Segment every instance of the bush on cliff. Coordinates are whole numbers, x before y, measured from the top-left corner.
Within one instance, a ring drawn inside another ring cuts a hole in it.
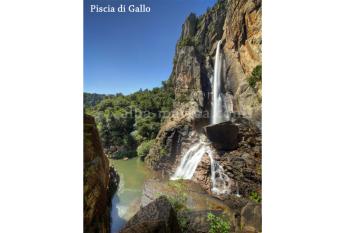
[[[153,139],[151,140],[145,141],[140,144],[137,148],[137,155],[140,157],[145,157],[148,153],[153,144],[154,144],[155,140]]]
[[[189,37],[187,37],[183,38],[183,39],[179,41],[178,45],[180,49],[186,46],[194,46],[195,44],[195,42],[193,38]]]
[[[249,198],[250,199],[255,202],[258,203],[260,203],[262,199],[260,195],[258,195],[260,194],[254,191],[250,193]]]
[[[262,79],[262,67],[263,66],[260,65],[256,66],[253,70],[251,75],[248,79],[248,82],[250,86],[254,88],[256,85],[256,83],[261,81]]]

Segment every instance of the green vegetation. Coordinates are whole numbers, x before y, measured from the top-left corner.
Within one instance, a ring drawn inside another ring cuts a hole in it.
[[[229,221],[221,217],[215,215],[211,213],[208,213],[207,218],[207,219],[209,223],[209,233],[229,233],[231,225],[230,225]]]
[[[256,66],[253,70],[251,75],[248,79],[248,82],[250,86],[254,88],[258,82],[261,82],[262,78],[262,67],[263,66],[260,65]]]
[[[170,180],[168,185],[170,185],[168,186],[172,188],[177,192],[182,192],[184,191],[186,187],[185,180],[181,179],[179,180]]]
[[[180,227],[184,233],[186,232],[188,227],[189,221],[188,217],[183,212],[188,210],[187,205],[187,199],[188,199],[187,195],[184,191],[185,187],[186,187],[182,180],[177,180],[179,181],[169,181],[169,187],[173,188],[174,192],[174,195],[168,196],[167,197],[175,211],[176,211]]]
[[[173,207],[176,211],[187,210],[187,205],[186,207],[187,199],[188,199],[186,194],[184,191],[186,187],[183,180],[178,180],[174,181],[169,181],[168,185],[174,190],[175,195],[171,196],[168,196],[168,198],[172,204]]]
[[[168,196],[168,198],[171,203],[173,207],[177,212],[182,210],[186,210],[187,208],[186,203],[188,198],[186,194],[184,193],[177,193],[173,196]]]
[[[195,47],[199,45],[200,43],[199,38],[190,37],[186,37],[182,39],[178,42],[178,45],[180,49],[186,46],[195,46]]]
[[[104,149],[114,157],[119,158],[123,156],[127,157],[139,155],[144,156],[148,153],[149,149],[153,143],[153,139],[157,136],[161,123],[172,109],[175,96],[171,81],[162,82],[162,87],[151,89],[141,90],[129,95],[125,95],[118,93],[115,95],[103,95],[84,93],[84,112],[95,117],[96,122]]]
[[[185,103],[189,101],[189,93],[182,93],[176,97],[176,102],[181,103]]]
[[[148,140],[141,143],[137,148],[137,155],[140,157],[145,157],[148,153],[150,149],[153,145],[155,143],[155,139],[151,139],[153,140]]]
[[[249,198],[250,199],[253,201],[258,202],[256,203],[260,203],[262,199],[260,195],[258,194],[260,193],[258,193],[254,191],[250,193]]]
[[[195,42],[193,38],[189,37],[184,37],[186,38],[181,39],[178,44],[178,45],[180,49],[186,46],[194,46],[195,44]]]
[[[102,101],[105,97],[107,97],[106,95],[93,93],[84,93],[84,97],[83,95],[84,101],[84,106],[91,107],[96,105]]]
[[[112,155],[112,158],[116,159],[131,158],[136,157],[137,155],[136,151],[116,151],[118,152],[114,152]]]
[[[177,216],[180,227],[183,233],[186,233],[188,228],[188,226],[190,222],[189,218],[185,215],[178,214]]]

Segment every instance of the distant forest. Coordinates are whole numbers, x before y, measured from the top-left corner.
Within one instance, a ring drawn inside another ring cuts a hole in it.
[[[160,124],[164,120],[164,116],[163,112],[171,112],[175,96],[173,88],[169,81],[163,81],[161,87],[153,88],[152,90],[144,89],[128,95],[124,95],[120,93],[113,95],[107,95],[92,93],[84,93],[84,113],[94,116],[96,121],[97,125],[104,149],[108,155],[115,158],[132,157],[137,156],[144,157],[148,152],[160,128]]]

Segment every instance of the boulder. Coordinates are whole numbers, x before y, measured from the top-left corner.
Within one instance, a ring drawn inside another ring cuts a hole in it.
[[[210,225],[207,219],[208,217],[208,212],[217,216],[221,216],[223,213],[223,211],[217,210],[187,210],[189,211],[184,211],[180,213],[179,218],[183,219],[183,221],[185,221],[186,225],[185,230],[186,228],[186,233],[205,233],[209,232],[210,228]],[[233,226],[234,222],[234,219],[231,219],[231,223]]]
[[[171,204],[165,196],[162,196],[157,199],[146,206],[140,209],[138,213],[128,221],[120,233],[181,233],[181,231],[175,210],[173,209]]]
[[[248,203],[241,211],[241,224],[240,224],[243,231],[244,232],[252,232],[256,233],[262,231],[262,223],[261,208],[261,204],[253,203]]]
[[[239,139],[238,134],[238,127],[230,121],[220,123],[211,125],[204,127],[205,132],[208,138],[213,144],[216,149],[221,150],[233,150],[237,148]]]

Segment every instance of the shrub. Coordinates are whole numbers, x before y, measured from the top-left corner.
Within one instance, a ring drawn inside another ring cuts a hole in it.
[[[209,223],[209,233],[229,233],[231,225],[230,225],[229,221],[222,218],[223,217],[216,216],[213,214],[208,212],[207,219]]]
[[[177,193],[176,195],[172,196],[168,196],[168,198],[176,212],[177,212],[181,210],[185,210],[187,209],[186,205],[187,199],[187,195],[184,193]]]
[[[256,203],[260,203],[262,199],[260,195],[258,194],[260,193],[258,193],[254,191],[250,193],[249,198],[250,199],[253,201],[258,202]]]
[[[255,87],[256,83],[262,80],[262,67],[263,66],[260,65],[256,66],[253,70],[251,75],[248,79],[248,83],[251,87]]]
[[[162,157],[165,156],[169,153],[167,149],[168,148],[166,148],[163,146],[162,145],[159,151],[159,155]]]
[[[173,188],[176,192],[183,192],[186,188],[186,184],[185,186],[184,180],[180,179],[181,180],[169,181],[169,187]]]
[[[189,98],[187,93],[182,93],[176,97],[176,101],[180,103],[185,103],[189,101]]]
[[[154,139],[152,140],[150,140],[142,142],[137,148],[137,155],[141,157],[145,157],[149,152],[150,148],[154,145],[155,141]]]
[[[178,216],[177,214],[179,224],[182,231],[183,232],[187,232],[188,226],[190,221],[188,217],[185,215],[178,214]]]
[[[194,46],[195,44],[193,38],[187,37],[183,38],[181,41],[180,39],[178,46],[179,44],[179,48],[182,48],[186,46]]]

